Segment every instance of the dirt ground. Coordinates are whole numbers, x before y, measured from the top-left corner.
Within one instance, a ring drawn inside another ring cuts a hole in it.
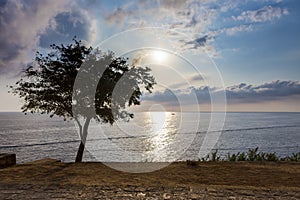
[[[8,168],[0,169],[0,199],[109,199],[300,199],[300,163],[283,162],[202,162],[195,166],[188,165],[184,162],[178,163],[174,163],[160,170],[149,173],[135,174],[117,171],[106,166],[100,163],[62,163],[56,160],[50,159],[46,159],[25,164],[21,164]],[[146,162],[141,165],[147,165]]]

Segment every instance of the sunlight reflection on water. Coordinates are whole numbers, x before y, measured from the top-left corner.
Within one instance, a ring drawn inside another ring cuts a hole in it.
[[[119,122],[114,126],[92,123],[89,130],[89,139],[84,156],[84,161],[115,161],[130,160],[129,156],[134,155],[132,160],[151,161],[164,161],[178,155],[178,146],[183,143],[190,141],[194,133],[191,133],[191,125],[195,124],[199,125],[196,136],[189,148],[179,159],[181,160],[192,159],[199,159],[198,155],[202,141],[201,137],[207,129],[210,117],[210,113],[201,113],[200,121],[198,119],[199,113],[166,113],[163,125],[157,116],[152,119],[158,123],[156,125],[152,124],[151,116],[156,116],[149,113],[136,113],[135,118],[130,123],[123,122]],[[0,113],[0,153],[17,153],[17,163],[31,161],[47,157],[56,158],[68,162],[74,161],[79,142],[76,128],[72,122],[65,122],[56,117],[50,119],[48,116],[32,115],[26,115],[19,113]],[[266,152],[276,152],[280,156],[286,156],[300,151],[299,141],[300,139],[300,113],[228,113],[224,129],[221,136],[214,148],[219,149],[219,153],[226,156],[228,152],[233,153],[246,151],[250,148],[259,147],[260,150]],[[127,157],[122,157],[122,151],[127,151]],[[154,134],[153,129],[162,131]],[[97,152],[97,158],[92,153],[93,151]],[[180,115],[185,115],[184,119]]]
[[[200,122],[196,116],[191,120],[190,116],[179,113],[163,112],[144,112],[139,114],[130,123],[118,122],[115,126],[91,124],[86,146],[88,151],[94,156],[96,160],[116,162],[142,162],[149,161],[172,162],[177,160],[184,154],[186,150],[193,141],[197,131],[199,130],[199,124]],[[182,134],[188,130],[190,134]]]
[[[163,158],[166,162],[166,157],[172,160],[176,160],[175,156],[169,157],[170,152],[174,152],[174,143],[181,141],[176,141],[176,136],[180,127],[181,115],[168,112],[147,112],[143,113],[140,113],[139,117],[130,123],[118,122],[116,126],[101,125],[101,131],[98,131],[94,123],[89,131],[86,148],[98,159],[108,156],[103,155],[103,148],[112,150],[112,152],[118,152],[118,155],[112,156],[111,159],[124,162],[129,160],[132,161],[162,161]],[[103,141],[106,137],[109,141]],[[125,156],[122,156],[121,150]]]
[[[148,156],[154,160],[159,160],[169,153],[170,151],[169,147],[174,141],[174,137],[177,132],[178,124],[179,119],[177,118],[169,112],[152,112],[148,114],[150,114],[152,123],[152,137],[147,141],[152,144],[152,150]]]

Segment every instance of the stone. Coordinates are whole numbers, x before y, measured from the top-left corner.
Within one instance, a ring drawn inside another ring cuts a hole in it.
[[[200,196],[196,194],[191,194],[190,197],[191,200],[196,200],[200,198]]]
[[[137,197],[145,197],[146,195],[147,194],[141,192],[137,194]]]
[[[3,168],[11,166],[16,164],[16,154],[0,154],[0,168]]]
[[[169,194],[165,193],[163,195],[163,199],[166,200],[171,199],[171,196]]]

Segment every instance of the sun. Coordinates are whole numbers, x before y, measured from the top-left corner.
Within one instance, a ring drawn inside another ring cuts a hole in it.
[[[154,50],[156,51],[152,51],[151,54],[152,59],[157,62],[160,63],[166,60],[167,58],[167,53],[163,51],[159,50]]]

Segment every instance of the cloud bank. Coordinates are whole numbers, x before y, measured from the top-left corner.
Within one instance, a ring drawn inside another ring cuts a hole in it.
[[[1,31],[0,40],[0,73],[10,72],[16,69],[22,69],[27,63],[31,61],[34,54],[38,47],[48,48],[50,44],[64,42],[67,40],[69,41],[76,35],[81,38],[86,39],[90,38],[90,22],[85,12],[79,9],[73,1],[69,0],[62,1],[58,0],[46,0],[42,1],[38,0],[23,1],[19,0],[7,0],[0,3],[0,27]]]
[[[251,85],[243,83],[225,88],[226,95],[228,103],[259,103],[269,101],[283,100],[286,99],[295,98],[300,100],[300,81],[282,81],[278,80],[276,81],[268,82],[263,84],[257,85]],[[185,99],[188,104],[189,101],[195,94],[198,100],[199,104],[206,103],[210,103],[210,94],[218,95],[222,91],[220,88],[216,88],[207,86],[203,86],[198,88],[191,87],[184,90],[166,90],[162,92],[157,92],[151,95],[148,95],[142,98],[147,101],[153,101],[162,103],[166,103],[171,105],[178,104],[177,98]]]

